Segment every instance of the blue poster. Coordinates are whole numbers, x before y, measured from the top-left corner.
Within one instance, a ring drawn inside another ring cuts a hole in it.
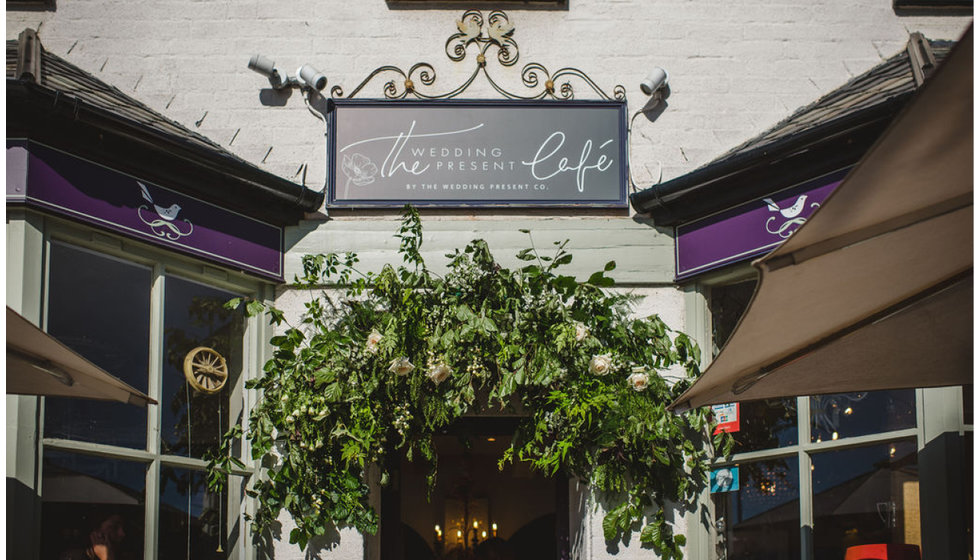
[[[735,491],[739,490],[739,469],[737,466],[715,469],[710,472],[710,493],[717,493]]]

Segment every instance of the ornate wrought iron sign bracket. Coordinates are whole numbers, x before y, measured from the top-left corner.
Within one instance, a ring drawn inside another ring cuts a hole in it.
[[[376,78],[395,75],[383,83],[383,97],[390,100],[413,98],[423,100],[444,100],[456,98],[464,93],[481,73],[493,89],[508,100],[573,100],[576,96],[570,77],[587,85],[602,101],[626,101],[625,87],[616,84],[610,95],[596,84],[587,74],[577,68],[565,67],[551,73],[544,65],[534,62],[525,65],[521,71],[521,80],[528,91],[522,94],[507,90],[488,72],[488,60],[495,50],[497,62],[504,67],[512,67],[519,60],[519,48],[513,37],[515,28],[504,11],[491,11],[485,19],[481,10],[468,10],[456,23],[458,31],[446,40],[445,51],[451,61],[460,62],[466,58],[471,45],[477,45],[476,66],[468,78],[452,90],[439,93],[432,91],[436,81],[435,67],[426,62],[416,63],[406,71],[394,65],[381,66],[373,71],[346,96],[341,86],[331,87],[330,94],[333,99],[353,99],[363,92]]]

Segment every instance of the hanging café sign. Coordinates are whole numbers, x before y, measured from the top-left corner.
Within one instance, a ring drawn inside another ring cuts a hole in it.
[[[504,101],[378,101],[333,99],[330,105],[330,160],[329,205],[337,207],[391,207],[405,204],[460,207],[473,205],[626,207],[626,107],[623,101],[522,102]]]

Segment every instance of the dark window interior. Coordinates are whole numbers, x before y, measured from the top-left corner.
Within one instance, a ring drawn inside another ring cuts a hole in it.
[[[113,375],[144,393],[148,390],[150,285],[152,272],[148,268],[137,266],[77,248],[55,243],[51,247],[47,331],[64,344]],[[47,398],[45,404],[45,436],[146,449],[147,409],[122,403],[63,398]]]

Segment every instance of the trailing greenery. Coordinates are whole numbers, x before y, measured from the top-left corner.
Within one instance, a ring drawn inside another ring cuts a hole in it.
[[[660,504],[691,501],[706,479],[705,437],[712,425],[704,410],[675,415],[665,408],[698,375],[699,349],[686,335],[672,332],[657,316],[638,318],[631,316],[632,295],[609,291],[613,261],[581,283],[558,270],[573,259],[560,242],[547,255],[532,246],[516,255],[526,265],[514,271],[498,266],[484,241],[478,240],[449,255],[448,273],[441,277],[428,269],[421,256],[422,228],[418,212],[407,206],[398,236],[404,264],[362,275],[356,254],[305,256],[304,275],[296,283],[312,294],[299,325],[288,325],[282,312],[256,301],[231,300],[232,309],[245,303],[249,314],[265,312],[282,333],[270,340],[276,351],[261,375],[246,386],[261,390],[263,398],[251,411],[246,432],[253,456],[266,466],[249,491],[259,499],[252,526],[257,535],[267,533],[284,508],[297,522],[289,541],[302,547],[332,524],[374,533],[380,520],[368,501],[367,470],[373,465],[381,469],[381,485],[389,480],[383,466],[402,455],[431,464],[430,484],[434,484],[438,463],[432,439],[462,415],[498,410],[523,411],[526,415],[500,463],[525,462],[549,475],[560,471],[591,484],[611,507],[603,520],[604,537],[613,542],[639,530],[639,539],[665,558],[680,558],[685,536],[674,535]],[[211,463],[211,485],[219,488],[236,459],[229,453],[243,429],[236,425]],[[679,363],[689,378],[673,385],[657,373]],[[730,447],[730,437],[720,434],[713,443]]]

